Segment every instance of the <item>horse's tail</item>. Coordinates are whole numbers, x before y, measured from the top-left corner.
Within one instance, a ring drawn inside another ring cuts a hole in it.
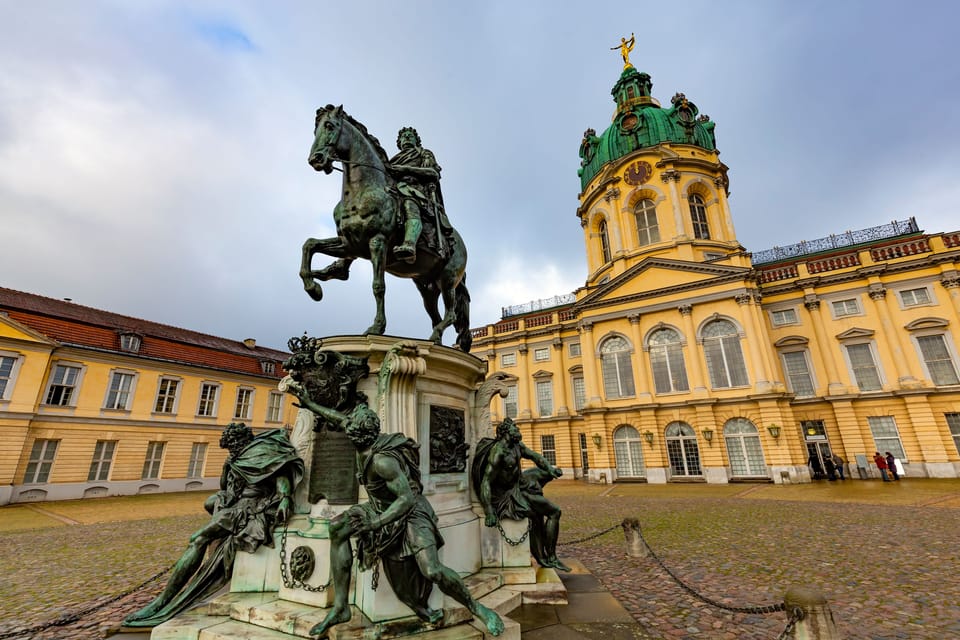
[[[462,352],[469,353],[472,343],[472,335],[470,329],[469,309],[470,295],[466,286],[466,274],[464,274],[462,279],[455,289],[455,316],[454,327],[457,332],[456,342]]]

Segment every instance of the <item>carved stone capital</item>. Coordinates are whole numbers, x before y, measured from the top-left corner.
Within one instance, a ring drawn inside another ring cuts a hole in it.
[[[693,307],[691,304],[682,304],[677,307],[677,309],[682,316],[691,316]]]
[[[665,183],[670,181],[674,181],[678,182],[680,178],[680,172],[673,169],[662,171],[660,176],[662,181]]]
[[[593,320],[580,320],[580,327],[583,331],[588,332],[592,332],[593,328]]]
[[[618,187],[612,187],[606,191],[603,197],[605,201],[609,203],[613,199],[619,198],[621,193]]]
[[[886,297],[887,291],[883,285],[878,284],[874,284],[869,286],[869,297],[873,300],[878,301],[882,300]]]
[[[821,302],[816,295],[806,295],[804,298],[804,305],[807,310],[812,312],[819,310]]]
[[[631,324],[635,325],[639,323],[640,321],[640,314],[638,313],[632,313],[627,316],[628,319]]]
[[[960,274],[953,273],[955,274],[944,274],[941,278],[940,282],[943,287],[947,289],[955,288],[960,287]]]
[[[735,296],[735,300],[740,306],[745,305],[751,302],[753,298],[753,295],[749,293],[743,293]]]
[[[529,351],[529,347],[526,345],[519,345],[518,348],[518,352],[521,354],[525,354]]]

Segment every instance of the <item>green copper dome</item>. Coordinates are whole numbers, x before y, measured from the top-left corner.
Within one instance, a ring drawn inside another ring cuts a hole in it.
[[[671,99],[671,107],[663,109],[651,95],[652,83],[649,74],[639,72],[632,66],[624,70],[611,92],[617,107],[612,124],[598,137],[593,129],[586,130],[580,149],[581,167],[578,172],[583,190],[604,165],[640,149],[652,147],[665,142],[689,144],[711,151],[715,150],[714,123],[706,116],[699,116],[697,107],[680,92]]]

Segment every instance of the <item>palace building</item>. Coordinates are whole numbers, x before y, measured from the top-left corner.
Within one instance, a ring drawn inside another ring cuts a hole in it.
[[[219,447],[219,438],[226,423],[241,420],[257,430],[293,425],[297,408],[276,388],[287,353],[257,346],[254,340],[234,341],[90,308],[66,301],[0,288],[0,451],[0,504],[197,489],[216,490],[227,452]]]
[[[714,123],[680,92],[664,108],[651,94],[651,78],[628,63],[612,92],[616,106],[611,125],[600,134],[588,128],[580,147],[580,205],[576,213],[583,231],[588,269],[585,285],[569,295],[504,309],[500,322],[473,330],[473,353],[509,379],[507,396],[492,400],[492,419],[515,418],[527,443],[570,475],[595,481],[700,482],[722,483],[737,481],[807,482],[833,452],[844,458],[852,478],[876,477],[873,452],[893,452],[909,476],[956,477],[960,474],[960,366],[957,349],[960,321],[960,232],[926,233],[911,219],[750,254],[737,239],[728,198],[727,170],[715,148]]]

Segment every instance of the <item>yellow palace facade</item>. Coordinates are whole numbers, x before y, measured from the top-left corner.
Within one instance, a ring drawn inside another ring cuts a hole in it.
[[[664,109],[651,95],[651,77],[628,65],[612,91],[617,106],[611,126],[600,135],[588,129],[580,148],[582,190],[577,216],[583,231],[588,269],[585,285],[569,295],[506,308],[500,322],[475,329],[472,352],[508,378],[507,396],[492,400],[492,419],[515,418],[527,443],[564,469],[566,474],[595,481],[700,482],[806,482],[826,468],[826,458],[839,453],[853,478],[878,477],[872,459],[875,452],[893,452],[908,476],[953,477],[960,475],[960,358],[957,351],[960,321],[960,232],[924,233],[912,219],[751,254],[737,240],[728,199],[727,167],[718,159],[712,123],[681,93]]]

